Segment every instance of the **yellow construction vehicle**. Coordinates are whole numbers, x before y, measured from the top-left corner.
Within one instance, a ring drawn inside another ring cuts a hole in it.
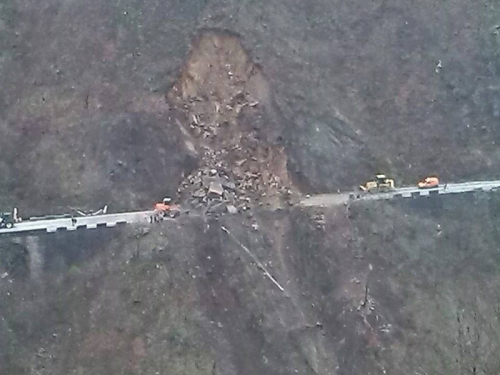
[[[384,192],[393,190],[395,188],[394,179],[387,178],[385,174],[377,174],[374,180],[366,182],[364,185],[360,185],[360,189],[365,192],[372,192],[370,193],[379,192]]]

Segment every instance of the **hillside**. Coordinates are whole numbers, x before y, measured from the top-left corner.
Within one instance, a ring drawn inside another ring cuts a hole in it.
[[[10,255],[10,276],[0,283],[2,330],[0,342],[1,374],[156,374],[287,374],[296,372],[305,374],[464,373],[497,374],[500,368],[497,356],[500,333],[498,295],[500,259],[497,254],[500,196],[481,194],[461,197],[421,199],[391,203],[366,203],[324,211],[324,226],[317,226],[317,213],[297,211],[258,215],[259,232],[251,231],[249,222],[226,218],[219,221],[188,217],[151,227],[65,234],[23,239],[17,244],[2,238],[2,262]],[[283,288],[283,292],[260,271],[241,245],[257,256]],[[31,254],[29,264],[14,260],[24,251]],[[220,229],[223,225],[233,237]],[[38,268],[32,258],[40,259]]]
[[[394,0],[370,2],[316,1],[313,5],[302,2],[209,1],[191,0],[182,2],[124,1],[114,4],[97,0],[81,4],[53,0],[31,3],[9,0],[3,2],[0,17],[1,38],[0,103],[2,142],[2,194],[5,203],[47,208],[104,201],[126,208],[147,204],[161,192],[174,193],[182,177],[194,167],[175,119],[188,126],[180,111],[214,111],[216,101],[228,103],[237,92],[229,90],[228,69],[246,66],[252,70],[236,72],[239,88],[247,91],[247,99],[261,101],[253,113],[241,113],[249,123],[262,129],[267,140],[286,146],[288,168],[300,188],[316,192],[350,188],[380,169],[396,175],[402,182],[411,183],[426,174],[439,172],[444,179],[455,180],[494,177],[499,157],[497,150],[499,105],[498,74],[499,35],[497,31],[498,7],[489,1],[472,2],[461,0],[443,2],[425,1],[410,5]],[[173,89],[184,83],[187,74],[199,74],[182,99],[190,101],[201,92],[199,108],[185,108],[186,103],[166,101],[165,96],[174,97]],[[196,73],[183,68],[190,58],[205,58],[209,66]],[[195,41],[207,35],[217,35],[217,48]],[[208,96],[201,80],[208,79],[217,91]]]
[[[108,206],[113,211],[146,209],[164,196],[171,196],[192,212],[175,221],[148,227],[135,226],[96,232],[0,238],[0,374],[313,374],[497,374],[500,369],[496,355],[500,332],[498,309],[498,230],[499,196],[482,194],[395,202],[361,203],[321,211],[300,209],[292,204],[304,194],[351,189],[380,170],[395,177],[398,184],[413,184],[423,176],[437,172],[443,181],[498,178],[500,97],[500,7],[493,2],[464,0],[404,2],[400,0],[305,1],[193,0],[90,2],[4,0],[0,5],[0,144],[0,205],[6,209],[16,205],[25,216]],[[283,287],[284,292],[263,275],[244,247],[255,255]],[[220,182],[225,207],[205,193]]]

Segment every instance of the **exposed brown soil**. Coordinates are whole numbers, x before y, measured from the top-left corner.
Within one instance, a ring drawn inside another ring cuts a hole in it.
[[[188,195],[201,188],[202,184],[192,182],[197,177],[206,177],[208,171],[213,169],[227,180],[233,182],[240,193],[240,201],[245,201],[249,195],[263,202],[269,203],[274,202],[284,193],[289,195],[294,190],[288,174],[287,165],[287,158],[280,140],[280,125],[275,122],[268,113],[272,110],[271,92],[266,79],[260,67],[251,61],[249,56],[242,46],[238,37],[230,34],[211,31],[207,31],[202,33],[192,46],[191,52],[178,80],[167,96],[169,103],[179,114],[178,125],[183,128],[188,148],[195,150],[200,157],[200,169],[194,171],[182,185],[182,191],[188,191]]]

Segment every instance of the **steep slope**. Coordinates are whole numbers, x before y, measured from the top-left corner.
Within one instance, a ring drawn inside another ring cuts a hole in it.
[[[302,373],[306,374],[467,373],[497,374],[500,369],[497,357],[500,333],[498,317],[498,237],[500,196],[472,193],[466,197],[420,199],[393,203],[367,203],[315,213],[296,211],[258,215],[259,232],[250,229],[250,220],[229,218],[219,221],[187,217],[153,227],[65,234],[20,240],[15,245],[2,238],[2,261],[25,248],[25,261],[10,262],[9,275],[0,281],[0,371],[9,374],[66,374],[70,373],[117,374],[277,374]],[[241,245],[245,246],[284,288],[283,292],[264,275]],[[323,224],[318,226],[317,216],[323,216]],[[476,241],[478,229],[483,235]]]
[[[21,199],[28,206],[54,207],[54,195],[64,197],[62,204],[86,205],[93,197],[127,208],[157,198],[157,192],[144,192],[144,185],[118,184],[112,177],[121,166],[116,164],[122,157],[114,147],[128,147],[127,173],[171,193],[194,166],[184,162],[190,152],[178,141],[180,133],[171,112],[180,109],[165,102],[164,95],[185,81],[183,74],[191,74],[190,68],[181,68],[187,60],[191,42],[209,40],[214,33],[220,33],[220,46],[199,55],[211,61],[242,47],[247,51],[245,66],[256,66],[257,78],[242,99],[267,101],[266,113],[251,113],[251,107],[243,109],[247,124],[259,124],[261,137],[285,145],[288,169],[302,190],[319,191],[350,188],[380,169],[393,174],[401,181],[412,183],[424,174],[438,172],[448,181],[493,176],[498,159],[498,70],[499,36],[496,23],[499,9],[492,2],[459,0],[437,4],[431,0],[408,5],[394,0],[367,3],[318,0],[312,5],[304,2],[206,1],[191,0],[187,2],[126,1],[113,4],[96,0],[82,5],[55,0],[32,3],[11,0],[3,2],[0,17],[1,39],[0,104],[3,158],[1,187],[4,203],[10,205]],[[146,136],[144,145],[134,150],[130,139],[114,138],[105,131],[120,119],[166,143],[159,145]],[[222,89],[228,75],[212,83]],[[216,108],[200,105],[192,114]],[[107,149],[95,147],[104,137]],[[85,163],[83,155],[97,162]],[[190,126],[181,115],[182,126]]]
[[[284,205],[294,194],[349,189],[379,170],[395,175],[398,182],[412,183],[427,173],[439,173],[444,181],[497,177],[500,105],[498,5],[485,0],[405,3],[394,0],[241,1],[225,0],[82,2],[4,0],[0,6],[0,206],[18,206],[25,215],[110,205],[112,210],[146,208],[166,194],[203,209],[195,215],[153,227],[0,239],[0,374],[89,374],[401,374],[497,374],[500,327],[498,321],[498,195],[484,195],[359,204],[323,211],[301,211]],[[229,187],[223,198],[240,210],[238,215],[206,215],[206,185],[219,178]],[[258,268],[268,269],[283,291]],[[259,259],[257,266],[245,248]]]

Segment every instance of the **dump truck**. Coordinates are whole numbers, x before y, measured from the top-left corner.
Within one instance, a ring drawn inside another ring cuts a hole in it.
[[[167,217],[174,218],[180,215],[180,209],[179,205],[171,204],[171,199],[169,198],[164,198],[162,202],[156,203],[154,207],[154,211],[156,215],[157,219],[159,219]]]
[[[439,181],[438,177],[434,176],[430,176],[418,182],[417,186],[419,187],[417,188],[424,189],[435,188],[439,187]]]
[[[393,179],[387,178],[385,174],[377,174],[374,180],[368,181],[363,185],[359,186],[360,190],[371,193],[391,191],[395,188],[395,184]]]

